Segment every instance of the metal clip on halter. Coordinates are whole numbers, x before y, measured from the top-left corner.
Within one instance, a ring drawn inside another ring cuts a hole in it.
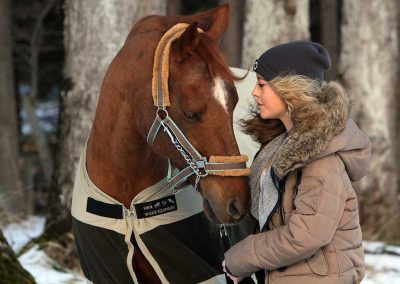
[[[220,227],[220,236],[221,238],[226,237],[228,236],[227,231],[225,224],[221,224]]]
[[[201,177],[205,177],[208,176],[209,172],[210,171],[206,168],[207,162],[208,164],[207,158],[203,157],[202,158],[202,159],[198,161],[196,161],[196,165],[199,171],[198,171],[197,175]]]

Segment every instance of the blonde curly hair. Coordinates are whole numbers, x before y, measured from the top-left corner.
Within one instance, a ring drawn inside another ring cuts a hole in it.
[[[279,76],[267,82],[276,94],[283,98],[291,109],[291,113],[290,113],[294,126],[299,125],[306,125],[308,121],[315,120],[316,116],[321,115],[324,109],[319,106],[326,88],[329,88],[329,83],[311,79],[307,77],[299,75],[289,75],[283,76]],[[264,145],[268,143],[278,135],[286,131],[286,130],[282,122],[278,119],[262,119],[260,115],[257,111],[256,106],[252,106],[250,118],[240,120],[240,124],[244,133],[251,135],[254,140]]]

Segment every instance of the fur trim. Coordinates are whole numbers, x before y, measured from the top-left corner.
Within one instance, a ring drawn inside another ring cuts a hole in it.
[[[296,125],[288,132],[287,137],[275,155],[272,165],[276,174],[280,178],[284,177],[288,172],[302,166],[311,159],[324,151],[327,147],[330,141],[344,129],[347,120],[350,114],[351,103],[348,95],[340,84],[336,82],[324,82],[322,86],[322,91],[317,97],[317,101],[308,105],[304,111],[309,111],[312,116]]]

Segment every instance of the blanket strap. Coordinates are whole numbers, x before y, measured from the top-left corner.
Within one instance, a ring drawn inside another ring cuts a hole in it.
[[[127,244],[128,250],[127,260],[126,261],[129,272],[134,282],[135,283],[139,283],[137,279],[136,275],[133,269],[133,260],[134,250],[134,246],[131,241],[131,237],[133,232],[133,226],[131,218],[128,218],[131,216],[125,216],[127,217],[126,220],[128,229],[124,239],[126,244]]]

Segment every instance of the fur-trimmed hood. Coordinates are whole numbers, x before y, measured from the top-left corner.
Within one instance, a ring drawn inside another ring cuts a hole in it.
[[[344,163],[349,176],[352,181],[358,180],[365,175],[369,164],[371,151],[371,145],[368,136],[358,128],[354,121],[349,119],[351,104],[348,94],[344,90],[341,85],[335,82],[330,82],[323,85],[321,94],[317,97],[318,102],[310,105],[307,110],[314,113],[311,118],[294,125],[292,129],[288,132],[286,138],[275,155],[272,164],[274,171],[279,178],[283,178],[286,174],[295,169],[303,166],[311,161],[328,155],[333,153],[337,153]],[[297,115],[294,111],[293,115]]]

